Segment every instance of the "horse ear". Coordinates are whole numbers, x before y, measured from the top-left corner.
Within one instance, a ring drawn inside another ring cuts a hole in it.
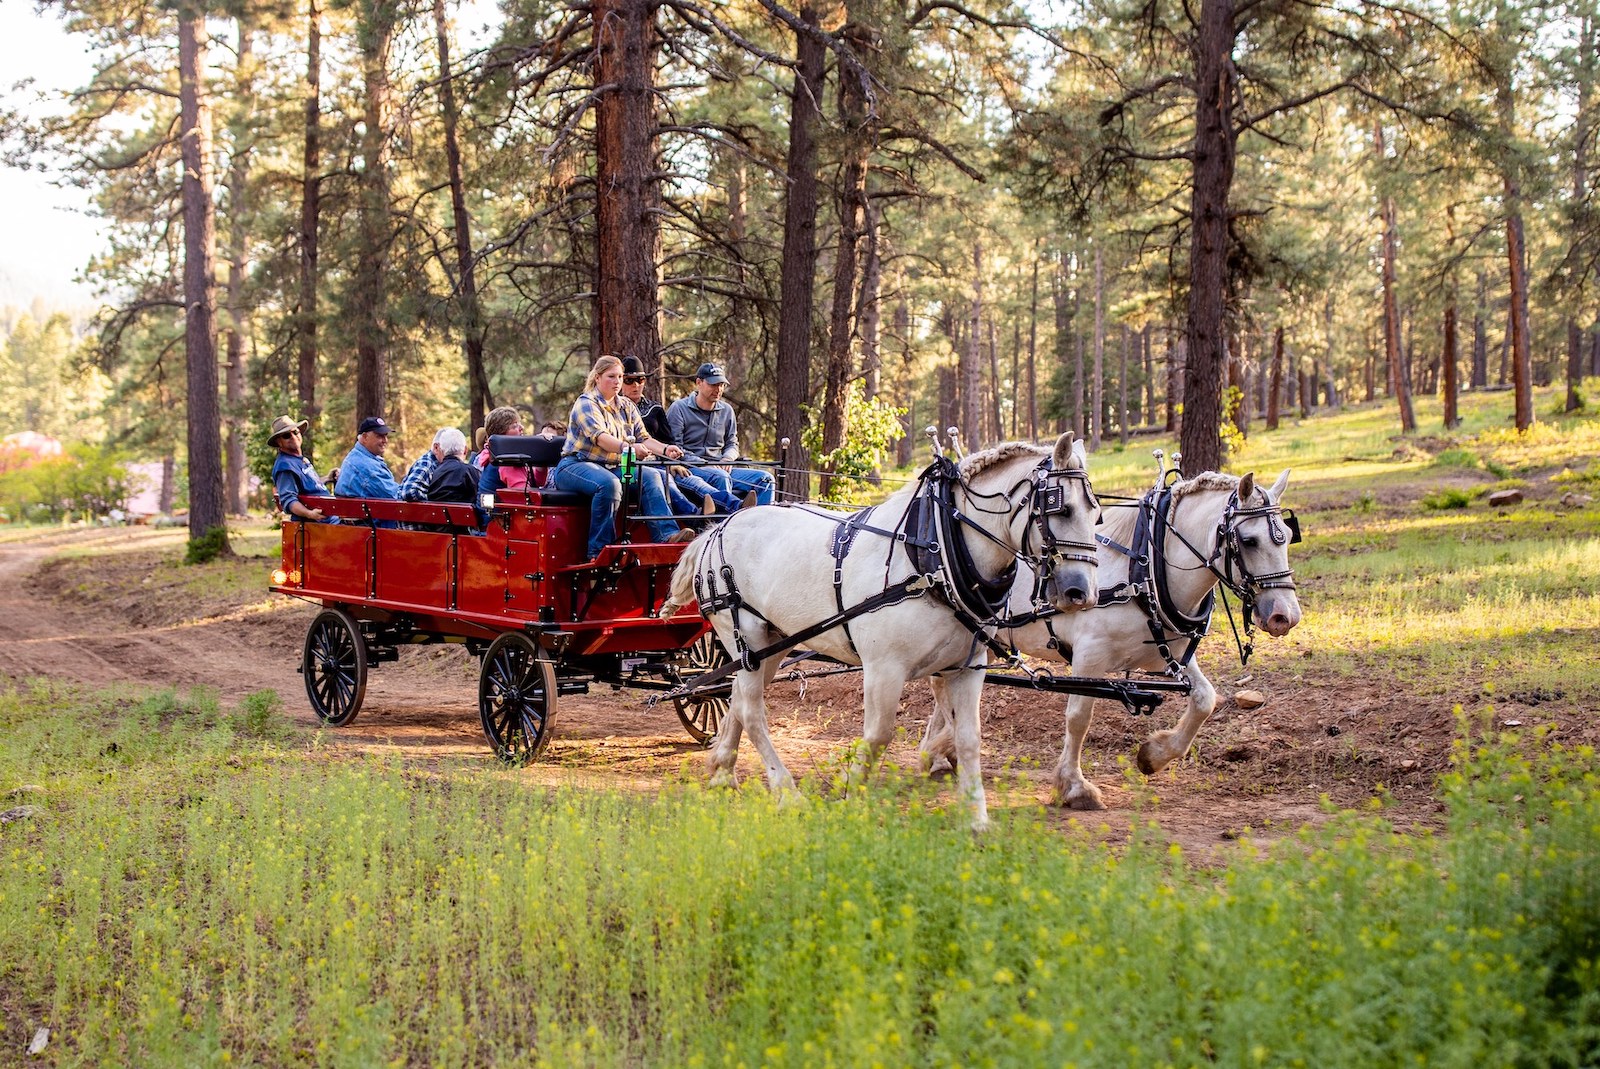
[[[1242,504],[1247,503],[1255,489],[1254,477],[1253,472],[1245,475],[1240,479],[1237,488],[1238,501]]]
[[[1055,445],[1052,460],[1052,466],[1058,469],[1066,470],[1084,468],[1081,446],[1075,449],[1073,432],[1067,431],[1060,435]]]
[[[1288,485],[1291,469],[1285,469],[1278,477],[1272,486],[1266,491],[1269,501],[1273,504],[1278,504],[1281,500],[1282,496]]]

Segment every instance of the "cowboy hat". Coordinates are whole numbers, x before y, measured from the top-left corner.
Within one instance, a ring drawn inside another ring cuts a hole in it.
[[[275,445],[277,438],[293,430],[299,430],[303,432],[309,425],[309,421],[305,420],[296,421],[286,415],[276,417],[272,424],[267,441],[268,445]]]

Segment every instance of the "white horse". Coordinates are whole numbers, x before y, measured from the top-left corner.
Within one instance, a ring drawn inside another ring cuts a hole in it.
[[[1039,618],[999,634],[1027,655],[1069,661],[1074,676],[1094,678],[1127,671],[1168,672],[1186,678],[1192,686],[1187,709],[1174,729],[1153,733],[1137,751],[1138,768],[1150,776],[1184,753],[1215,707],[1216,691],[1191,658],[1209,619],[1214,587],[1223,582],[1269,634],[1281,638],[1302,620],[1286,549],[1296,532],[1279,505],[1290,475],[1285,470],[1269,489],[1258,488],[1251,474],[1240,478],[1210,472],[1176,483],[1168,497],[1150,496],[1140,506],[1147,511],[1142,524],[1138,508],[1110,508],[1100,538],[1101,603],[1093,612]],[[1057,803],[1078,810],[1103,809],[1101,791],[1081,774],[1082,745],[1093,717],[1094,697],[1072,694],[1066,704],[1066,739],[1052,779]],[[930,680],[936,702],[920,748],[923,767],[935,772],[964,759],[951,740],[949,700],[939,679]],[[1033,577],[1021,571],[1011,593],[1011,614],[1020,619],[1030,615]],[[1151,607],[1166,647],[1158,644],[1151,623]],[[1144,576],[1134,561],[1145,554]]]
[[[940,456],[919,481],[869,509],[844,516],[795,505],[742,510],[691,543],[678,566],[663,615],[697,598],[724,646],[743,664],[734,679],[730,707],[709,756],[713,784],[732,784],[740,734],[747,730],[764,762],[768,786],[777,793],[792,790],[795,782],[773,746],[763,694],[782,662],[777,650],[753,666],[745,654],[791,638],[837,660],[863,666],[865,746],[857,750],[849,782],[862,782],[890,740],[902,690],[909,679],[940,676],[954,713],[955,749],[961,756],[959,787],[971,803],[973,828],[987,827],[987,809],[979,768],[978,708],[992,627],[984,626],[1005,601],[1019,556],[1050,578],[1053,607],[1066,612],[1090,608],[1097,590],[1092,533],[1101,513],[1084,470],[1084,448],[1068,432],[1050,449],[1010,442],[966,457],[958,468]],[[839,623],[835,618],[876,599],[890,602]]]

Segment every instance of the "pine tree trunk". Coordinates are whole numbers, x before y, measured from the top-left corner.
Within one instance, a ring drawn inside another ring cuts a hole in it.
[[[741,155],[731,159],[728,184],[729,214],[727,242],[733,251],[734,296],[731,300],[725,355],[726,369],[732,382],[746,382],[750,365],[747,319],[749,315],[749,303],[746,299],[747,275],[745,244],[747,236],[747,163]],[[654,396],[666,396],[665,390],[658,390]]]
[[[317,0],[308,0],[308,33],[303,143],[299,243],[299,305],[295,319],[297,342],[297,392],[300,417],[312,423],[302,445],[304,455],[312,458],[321,409],[317,400],[317,329],[318,234],[320,211],[320,13]]]
[[[853,326],[856,315],[856,281],[866,206],[866,167],[872,144],[866,116],[866,103],[860,79],[842,75],[838,80],[839,121],[845,134],[836,203],[840,232],[835,254],[823,410],[822,454],[829,455],[844,443],[846,432],[846,391],[855,371],[853,359]],[[830,491],[833,465],[828,462],[820,482],[820,492],[825,498]]]
[[[229,232],[227,362],[225,380],[226,407],[225,496],[229,513],[239,517],[247,514],[247,457],[245,445],[245,384],[246,340],[250,334],[249,314],[244,291],[249,262],[248,215],[251,205],[248,164],[251,149],[248,117],[253,113],[253,29],[241,19],[238,28],[237,69],[239,73],[236,106],[244,110],[244,119],[234,136],[228,176]]]
[[[1477,293],[1474,311],[1472,365],[1470,386],[1479,389],[1486,388],[1488,383],[1487,328],[1486,316],[1487,294],[1487,279],[1485,273],[1480,271],[1477,275]]]
[[[354,274],[352,318],[357,360],[355,418],[384,415],[387,406],[388,344],[387,272],[389,255],[390,187],[388,175],[390,103],[391,90],[388,66],[396,16],[392,0],[377,0],[366,8],[357,34],[363,67],[363,130],[360,140],[362,171],[359,178],[358,217],[358,251]]]
[[[1279,425],[1284,366],[1284,328],[1281,324],[1275,329],[1273,353],[1267,399],[1265,425],[1267,430],[1277,430]]]
[[[863,396],[869,400],[877,397],[880,390],[881,350],[880,332],[881,324],[880,296],[882,277],[880,248],[879,209],[873,200],[866,198],[864,206],[865,243],[863,253],[863,275],[858,302],[859,330],[861,341]]]
[[[911,463],[916,441],[920,434],[915,406],[915,392],[912,385],[914,356],[910,336],[910,322],[909,301],[903,290],[895,306],[894,319],[894,333],[901,343],[900,369],[897,378],[899,396],[905,399],[907,411],[903,421],[906,432],[896,445],[896,466],[905,466]]]
[[[1133,334],[1125,322],[1121,327],[1121,337],[1118,397],[1119,444],[1125,449],[1129,439],[1128,416],[1128,382],[1130,363],[1130,348],[1133,343]]]
[[[206,67],[206,41],[203,17],[187,9],[179,14],[180,135],[183,167],[181,196],[184,231],[185,352],[187,395],[187,450],[189,466],[189,541],[194,544],[220,529],[222,552],[231,553],[226,535],[215,323],[215,222],[212,195],[210,119],[203,84]]]
[[[1088,417],[1091,422],[1088,430],[1089,448],[1091,452],[1099,449],[1103,430],[1104,324],[1104,277],[1102,248],[1097,242],[1095,251],[1094,282],[1093,368]]]
[[[961,354],[960,363],[961,415],[959,428],[962,440],[969,445],[975,445],[982,437],[980,400],[981,358],[981,319],[983,307],[982,244],[980,240],[973,243],[972,261],[973,269],[973,293],[967,327],[966,344],[958,350]]]
[[[595,105],[597,254],[594,317],[598,325],[598,355],[635,355],[648,367],[654,367],[660,351],[658,280],[661,205],[659,137],[654,76],[660,45],[655,4],[648,0],[597,0],[593,7],[595,83],[599,95]]]
[[[1384,334],[1384,348],[1387,362],[1389,391],[1398,401],[1402,433],[1413,433],[1416,429],[1409,378],[1403,365],[1400,344],[1400,326],[1396,298],[1396,272],[1397,244],[1395,207],[1391,196],[1383,194],[1380,206],[1383,230],[1382,247],[1383,251],[1382,274]],[[1379,122],[1374,128],[1376,156],[1381,166],[1385,158],[1383,126]]]
[[[1234,0],[1201,0],[1198,26],[1194,38],[1195,129],[1191,190],[1187,341],[1181,445],[1185,470],[1191,473],[1222,469],[1221,419],[1227,324],[1226,301],[1231,288],[1227,262],[1229,243],[1230,199],[1236,159],[1236,133],[1232,120],[1238,78],[1232,55],[1235,43]]]
[[[1012,440],[1018,440],[1021,407],[1019,397],[1022,386],[1020,379],[1022,347],[1021,330],[1021,319],[1012,319],[1013,333],[1011,348],[1010,377],[1010,425],[1006,437]]]
[[[815,136],[821,119],[818,109],[824,78],[824,46],[814,33],[797,33],[795,79],[791,95],[790,136],[786,166],[785,222],[782,248],[777,363],[776,431],[779,439],[789,438],[789,465],[795,469],[786,488],[802,498],[809,495],[808,459],[801,442],[806,418],[803,407],[810,403],[810,337],[816,262],[817,168]],[[805,3],[799,10],[799,18],[812,30],[817,31],[818,19],[815,7]]]
[[[989,366],[992,387],[990,392],[992,403],[989,415],[993,422],[988,429],[988,433],[975,444],[992,444],[1003,437],[1003,427],[1001,409],[1001,396],[1003,385],[1000,379],[997,332],[992,316],[987,318]]]
[[[450,187],[457,274],[457,291],[461,317],[462,345],[469,385],[470,428],[481,426],[488,411],[494,404],[484,364],[484,327],[477,289],[471,234],[471,221],[467,212],[458,133],[458,114],[452,77],[447,19],[443,0],[434,0],[433,7],[440,74],[440,95],[447,174]]]
[[[1032,270],[1029,315],[1029,333],[1027,353],[1027,438],[1035,441],[1038,437],[1038,407],[1037,403],[1038,385],[1036,358],[1038,313],[1039,250],[1036,244]]]
[[[1446,430],[1456,427],[1460,422],[1458,411],[1458,342],[1457,309],[1453,300],[1445,307],[1442,345],[1441,370],[1443,381],[1443,425]]]
[[[1178,413],[1181,402],[1181,386],[1183,374],[1175,332],[1170,324],[1165,328],[1166,342],[1165,360],[1167,369],[1166,381],[1165,431],[1175,434],[1178,430]]]

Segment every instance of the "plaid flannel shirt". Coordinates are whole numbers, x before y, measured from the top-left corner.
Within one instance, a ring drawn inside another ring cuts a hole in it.
[[[400,486],[400,499],[408,501],[420,501],[427,500],[428,485],[437,462],[430,446],[412,465]]]
[[[606,450],[598,444],[598,435],[605,433],[626,441],[638,442],[649,438],[634,402],[619,394],[609,405],[596,393],[584,393],[577,398],[570,413],[568,434],[563,449],[563,455],[571,454],[580,459],[611,466],[620,463],[620,454]]]

